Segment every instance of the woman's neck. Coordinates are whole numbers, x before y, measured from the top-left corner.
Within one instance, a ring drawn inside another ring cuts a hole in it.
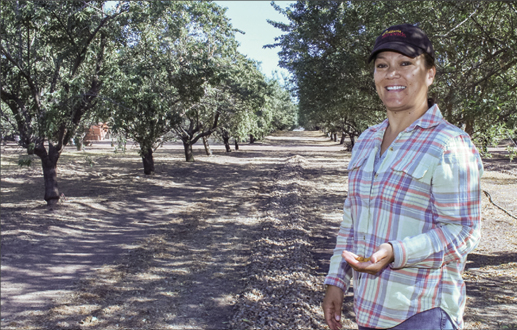
[[[397,135],[408,127],[427,112],[428,108],[427,99],[425,103],[416,109],[393,111],[387,110],[387,115],[389,123],[388,129],[390,134]]]

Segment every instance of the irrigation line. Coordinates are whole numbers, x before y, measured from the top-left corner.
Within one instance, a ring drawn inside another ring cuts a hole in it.
[[[484,194],[488,197],[489,201],[495,206],[497,207],[511,217],[517,220],[517,216],[514,215],[502,207],[497,204],[493,201],[491,195],[487,192],[489,191],[483,190]]]

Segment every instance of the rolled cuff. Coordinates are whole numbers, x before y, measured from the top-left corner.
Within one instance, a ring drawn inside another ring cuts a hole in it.
[[[347,287],[345,282],[339,278],[331,276],[326,276],[324,283],[326,285],[332,285],[341,288],[345,293],[347,288]]]
[[[408,259],[407,252],[402,242],[403,241],[390,241],[389,243],[392,245],[394,254],[394,261],[390,264],[390,268],[397,269],[403,268],[407,263]]]

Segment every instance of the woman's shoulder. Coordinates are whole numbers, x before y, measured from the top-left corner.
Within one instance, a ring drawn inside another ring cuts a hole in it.
[[[479,152],[468,134],[460,128],[444,120],[435,128],[436,134],[433,143],[441,148],[441,156],[442,162],[449,163],[464,163],[465,161],[481,163],[480,159]]]
[[[464,141],[471,145],[472,142],[470,136],[464,131],[460,128],[448,122],[444,119],[434,128],[435,136],[434,135],[435,142],[439,142],[445,149],[449,145],[455,141]]]

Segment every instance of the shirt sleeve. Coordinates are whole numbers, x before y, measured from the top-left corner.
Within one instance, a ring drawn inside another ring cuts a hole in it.
[[[428,232],[401,240],[390,242],[394,250],[395,260],[390,266],[396,269],[405,267],[426,268],[439,268],[448,263],[464,261],[468,253],[475,249],[480,240],[481,216],[481,196],[480,179],[484,170],[478,152],[467,135],[459,135],[450,141],[445,150],[439,163],[434,172],[431,185],[431,201],[433,213],[433,220],[436,227]]]
[[[329,271],[325,279],[324,284],[333,285],[339,287],[346,293],[350,285],[350,281],[352,274],[352,268],[350,267],[342,256],[343,250],[353,250],[353,242],[354,238],[353,231],[353,222],[351,214],[351,206],[348,198],[346,199],[344,205],[343,219],[341,223],[337,238],[336,246],[332,258],[331,256]]]

